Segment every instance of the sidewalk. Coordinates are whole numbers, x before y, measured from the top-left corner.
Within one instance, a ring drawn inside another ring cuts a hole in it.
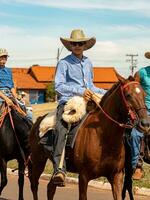
[[[93,187],[99,189],[107,190],[111,190],[111,187],[109,183],[106,183],[101,181],[97,181],[91,180],[93,181],[90,181],[88,185],[91,187]],[[139,195],[150,196],[150,189],[146,188],[140,188],[136,186],[136,187],[133,188],[133,191],[135,195]],[[76,178],[70,177],[66,177],[66,183],[76,184],[78,183],[78,179]],[[43,173],[41,176],[41,179],[46,180],[50,180],[51,176],[52,175],[46,174]],[[12,169],[8,168],[7,169],[8,174],[11,174],[18,175],[18,171],[14,172],[12,172]]]

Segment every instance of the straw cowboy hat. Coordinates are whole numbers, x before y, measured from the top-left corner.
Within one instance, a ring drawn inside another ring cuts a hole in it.
[[[146,58],[149,59],[150,59],[150,52],[146,52],[145,55]]]
[[[8,56],[8,53],[6,49],[0,48],[0,57],[4,56]]]
[[[96,38],[93,37],[89,38],[84,35],[83,31],[79,29],[76,29],[72,31],[70,37],[71,38],[61,38],[60,36],[60,39],[64,46],[70,51],[72,51],[71,48],[71,42],[85,42],[84,49],[85,50],[87,50],[94,46],[94,45],[96,42]]]

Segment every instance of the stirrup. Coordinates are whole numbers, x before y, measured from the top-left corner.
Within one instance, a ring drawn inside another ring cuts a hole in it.
[[[133,180],[139,180],[143,178],[145,174],[143,169],[141,167],[137,167],[134,171],[132,176]]]
[[[65,172],[64,172],[61,170],[58,171],[53,175],[52,180],[53,178],[53,183],[58,186],[60,187],[64,187],[65,185],[65,176],[66,176]]]

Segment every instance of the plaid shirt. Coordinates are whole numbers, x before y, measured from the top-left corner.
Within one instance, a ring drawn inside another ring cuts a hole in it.
[[[11,89],[15,86],[14,85],[12,77],[12,73],[11,69],[4,67],[0,67],[0,90],[7,89]]]
[[[8,97],[13,97],[11,91],[11,90],[14,86],[13,80],[12,77],[12,73],[11,69],[4,67],[0,67],[0,88],[1,92]],[[4,101],[1,97],[0,99],[0,103]]]

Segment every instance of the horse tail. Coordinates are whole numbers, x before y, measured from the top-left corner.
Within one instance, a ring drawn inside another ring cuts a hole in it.
[[[38,140],[39,136],[38,138],[39,134],[38,136],[39,130],[39,126],[41,122],[46,115],[38,117],[36,121],[33,125],[30,132],[30,138],[29,136],[30,145],[34,139],[35,141],[35,136]]]

